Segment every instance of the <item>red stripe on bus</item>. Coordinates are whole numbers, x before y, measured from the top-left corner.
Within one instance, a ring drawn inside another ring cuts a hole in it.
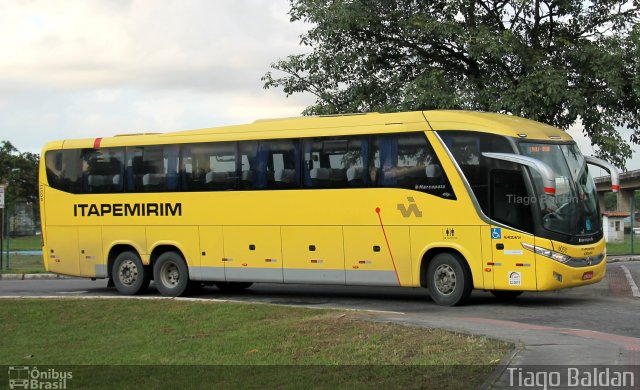
[[[392,262],[399,286],[401,286],[401,284],[400,280],[396,266],[390,246],[383,223],[381,218],[380,209],[378,206],[375,210],[378,215],[383,234],[387,245]]]
[[[100,143],[101,145],[102,138],[96,138],[94,141],[94,143],[93,148],[96,149],[100,148]]]

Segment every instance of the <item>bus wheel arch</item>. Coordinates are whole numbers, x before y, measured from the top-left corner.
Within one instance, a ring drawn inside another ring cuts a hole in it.
[[[189,278],[189,271],[185,256],[179,248],[171,245],[159,245],[152,250],[150,263],[153,270],[153,274],[154,282],[159,292],[165,296],[181,296],[187,293],[193,286]]]
[[[442,247],[430,248],[423,256],[420,268],[420,283],[421,287],[427,288],[434,302],[440,305],[453,306],[464,303],[469,296],[473,287],[473,282],[471,270],[467,260],[458,250],[452,248]],[[436,278],[436,275],[444,276],[446,281],[448,274],[455,279],[454,284],[448,284],[447,288],[451,288],[453,291],[440,292],[438,287],[430,283],[430,279]]]
[[[121,294],[130,295],[135,295],[144,292],[149,285],[151,278],[151,271],[149,267],[144,265],[138,252],[133,246],[124,244],[117,244],[112,247],[108,254],[107,271],[109,279]]]

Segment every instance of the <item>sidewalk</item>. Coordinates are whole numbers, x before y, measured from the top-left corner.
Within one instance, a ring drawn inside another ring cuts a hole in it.
[[[613,335],[600,332],[535,325],[516,322],[472,317],[427,317],[411,314],[397,315],[380,313],[374,316],[370,314],[364,315],[368,320],[399,323],[429,328],[441,328],[463,333],[485,336],[514,343],[515,350],[501,362],[495,372],[484,384],[483,389],[507,389],[516,388],[510,381],[509,367],[525,367],[532,370],[553,366],[565,366],[578,367],[587,365],[592,366],[605,366],[618,365],[622,367],[640,365],[640,339],[631,337]]]
[[[635,261],[640,261],[640,255],[612,255],[607,257],[607,262],[610,263],[620,262]]]

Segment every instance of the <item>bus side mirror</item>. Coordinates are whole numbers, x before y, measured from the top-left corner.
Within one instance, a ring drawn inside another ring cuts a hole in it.
[[[487,153],[481,153],[484,157],[511,162],[527,166],[537,171],[541,175],[545,194],[551,195],[555,195],[556,189],[556,182],[555,178],[556,176],[552,168],[547,164],[540,160],[530,157],[517,154],[507,153]]]
[[[620,187],[619,174],[619,170],[613,165],[603,160],[594,157],[588,156],[584,156],[585,160],[588,164],[597,166],[604,169],[610,173],[611,179],[611,186],[612,192],[618,192]]]

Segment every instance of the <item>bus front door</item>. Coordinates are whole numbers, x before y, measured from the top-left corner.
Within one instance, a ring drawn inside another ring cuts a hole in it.
[[[536,291],[536,271],[535,256],[533,252],[524,249],[522,243],[534,245],[536,239],[532,235],[513,230],[503,227],[491,225],[492,261],[488,264],[492,266],[493,272],[494,290],[525,290]]]

